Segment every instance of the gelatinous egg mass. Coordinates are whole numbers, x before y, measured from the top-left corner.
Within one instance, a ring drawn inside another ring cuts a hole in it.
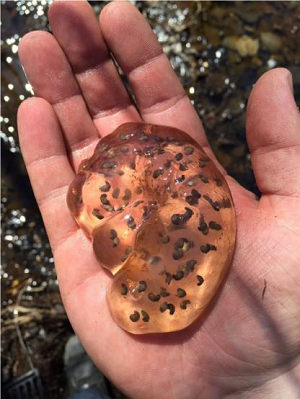
[[[69,189],[67,201],[70,210],[79,225],[91,239],[96,259],[114,275],[107,297],[112,316],[119,326],[134,334],[170,332],[183,329],[196,320],[204,310],[216,292],[231,262],[235,243],[235,216],[232,199],[227,183],[214,164],[194,140],[185,133],[175,128],[138,123],[127,123],[100,140],[91,158],[83,161],[76,176]]]

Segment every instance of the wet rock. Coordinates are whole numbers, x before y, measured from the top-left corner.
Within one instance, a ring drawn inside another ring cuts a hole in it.
[[[212,45],[214,46],[218,46],[220,43],[220,30],[211,25],[207,24],[205,24],[204,29],[204,33],[207,38]]]
[[[270,52],[278,52],[280,49],[282,45],[282,43],[281,38],[277,35],[271,32],[262,32],[261,35],[260,35],[263,46],[267,48]]]
[[[219,95],[221,94],[225,91],[226,87],[226,79],[222,73],[215,73],[209,75],[206,82],[209,88],[209,90],[215,92],[213,93]]]
[[[238,40],[238,36],[227,36],[229,37],[225,37],[223,41],[223,45],[227,48],[234,50],[236,50],[236,44]]]
[[[262,14],[259,8],[250,4],[249,5],[244,3],[242,3],[236,10],[236,14],[244,21],[250,24],[252,24],[257,23]]]
[[[298,66],[291,66],[293,67],[289,67],[289,69],[292,74],[293,78],[293,82],[295,86],[300,86],[300,67]]]
[[[256,55],[258,51],[259,47],[259,43],[258,39],[254,39],[249,36],[245,35],[241,36],[236,42],[236,49],[242,57],[251,56]]]
[[[242,57],[253,56],[257,54],[259,47],[259,41],[258,39],[254,39],[248,35],[244,35],[240,37],[234,36],[230,36],[226,37],[223,41],[223,45],[228,48],[234,50],[238,51],[238,52]]]

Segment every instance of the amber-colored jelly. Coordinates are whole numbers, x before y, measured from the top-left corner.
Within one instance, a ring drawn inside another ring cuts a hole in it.
[[[235,217],[232,199],[227,183],[214,164],[195,141],[185,133],[175,128],[138,123],[126,123],[109,135],[100,140],[91,158],[83,161],[68,193],[68,205],[78,224],[92,240],[94,251],[98,261],[114,275],[107,297],[112,316],[123,329],[135,334],[169,332],[183,329],[199,317],[216,292],[231,262],[235,243]]]

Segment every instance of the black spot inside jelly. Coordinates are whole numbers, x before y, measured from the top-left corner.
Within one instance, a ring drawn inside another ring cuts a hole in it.
[[[189,271],[192,272],[194,271],[194,268],[197,263],[197,261],[195,260],[190,260],[186,262],[186,266]]]
[[[160,295],[158,294],[156,295],[152,293],[150,293],[149,292],[148,297],[150,300],[150,301],[154,302],[158,302],[160,299]]]
[[[168,236],[163,236],[165,237],[161,237],[161,242],[164,244],[166,244],[170,242],[170,237]]]
[[[120,241],[118,237],[115,237],[113,240],[113,247],[114,247],[118,246]]]
[[[103,192],[108,192],[110,190],[111,186],[109,182],[105,181],[105,184],[101,186],[100,185],[100,190]]]
[[[175,242],[174,247],[175,248],[179,249],[178,248],[182,249],[183,248],[185,243],[188,243],[188,240],[185,238],[180,238]]]
[[[121,286],[121,295],[126,295],[128,291],[126,284],[122,283]]]
[[[201,195],[197,190],[193,189],[191,191],[192,196],[193,196],[199,199],[201,196]]]
[[[107,201],[107,196],[106,194],[102,194],[100,197],[101,203],[104,205],[108,205],[110,204],[108,200]]]
[[[160,311],[163,312],[165,312],[168,308],[168,304],[169,303],[165,302],[160,306]]]
[[[215,211],[219,211],[220,209],[220,205],[217,201],[213,201],[209,196],[205,195],[203,197],[211,206]]]
[[[188,167],[186,163],[180,163],[179,168],[181,171],[187,171],[188,169]]]
[[[198,275],[196,277],[198,282],[197,285],[200,286],[204,283],[204,280],[202,276]]]
[[[190,155],[193,154],[194,150],[194,148],[189,146],[188,146],[184,148],[184,151],[186,155]]]
[[[192,216],[194,212],[189,208],[185,208],[186,212],[183,214],[176,214],[172,215],[171,220],[172,224],[176,226],[181,226],[185,224]]]
[[[173,216],[172,214],[171,221],[172,223],[177,226],[183,223],[184,217],[184,215],[180,214],[174,214]]]
[[[133,217],[130,216],[127,221],[127,224],[130,229],[133,230],[136,228],[136,224]]]
[[[180,161],[183,157],[183,154],[181,153],[179,153],[175,155],[175,157],[176,161]]]
[[[222,187],[222,183],[221,179],[217,178],[215,178],[216,185],[220,187],[221,185]]]
[[[175,313],[175,306],[171,303],[168,304],[169,314],[172,315]]]
[[[163,142],[163,138],[162,138],[158,136],[152,136],[152,137],[155,141],[159,143]]]
[[[193,205],[199,204],[198,203],[198,199],[192,196],[187,196],[186,199],[187,203],[192,206]]]
[[[128,201],[131,199],[131,190],[126,188],[124,192],[124,196],[122,198],[123,200]]]
[[[139,286],[138,284],[137,291],[140,293],[146,291],[147,287],[147,283],[144,281],[139,281]]]
[[[208,178],[204,175],[203,174],[199,174],[199,176],[200,180],[204,183],[209,183],[209,182]]]
[[[207,253],[211,251],[211,250],[215,250],[217,249],[215,245],[209,244],[205,244],[207,245],[202,245],[200,248],[201,252],[206,254]]]
[[[141,200],[138,200],[131,206],[134,208],[138,206],[145,201]]]
[[[173,279],[177,281],[181,280],[184,276],[184,274],[183,270],[178,271],[176,274],[173,275]]]
[[[172,256],[174,260],[178,260],[182,258],[184,254],[182,250],[181,249],[177,249],[173,252]]]
[[[156,169],[153,173],[153,178],[155,179],[159,177],[164,172],[162,168],[158,168],[160,169]]]
[[[185,300],[180,303],[180,308],[184,310],[187,309],[187,305],[191,304],[190,303],[190,301],[189,300]]]
[[[145,311],[143,310],[141,310],[142,320],[145,322],[149,322],[150,318],[149,314]]]
[[[129,316],[131,321],[134,322],[136,322],[140,319],[140,315],[138,311],[134,311],[134,313]]]
[[[118,198],[120,193],[120,189],[119,188],[115,188],[113,191],[112,196],[115,200],[116,199]]]
[[[170,293],[167,292],[165,288],[161,287],[160,296],[162,297],[166,297],[170,296]]]
[[[171,160],[169,160],[164,164],[164,168],[169,169],[171,166]]]
[[[193,189],[192,188],[191,195],[187,196],[186,199],[186,200],[189,204],[190,205],[194,205],[198,204],[199,201],[198,201],[201,196],[201,195],[197,190]]]
[[[185,175],[182,175],[175,180],[176,183],[180,183],[184,181],[185,179]]]
[[[171,283],[172,279],[172,275],[169,273],[167,272],[165,273],[166,277],[165,282],[169,285]]]
[[[218,231],[222,229],[221,225],[213,221],[210,221],[209,223],[209,227],[214,230],[217,230]]]
[[[206,166],[206,163],[210,161],[210,159],[208,158],[200,158],[199,161],[199,167],[203,167],[202,168]]]
[[[178,297],[181,298],[186,296],[186,291],[184,289],[180,288],[178,288],[177,291]]]
[[[202,232],[203,235],[207,235],[209,231],[208,228],[208,226],[204,219],[204,216],[201,214],[199,221],[199,225],[198,230]]]
[[[175,313],[175,306],[171,303],[164,302],[160,307],[160,311],[163,312],[164,312],[168,309],[169,310],[169,314],[172,315]]]
[[[116,167],[118,163],[115,161],[108,161],[110,162],[106,162],[103,164],[103,168],[112,169]]]
[[[92,214],[100,220],[101,220],[105,217],[100,213],[99,209],[95,208],[92,212]]]
[[[117,233],[116,230],[112,229],[110,231],[110,237],[111,239],[115,239],[117,237]]]
[[[143,207],[143,212],[142,216],[145,220],[146,219],[150,216],[149,210],[148,212],[148,207],[146,206]]]

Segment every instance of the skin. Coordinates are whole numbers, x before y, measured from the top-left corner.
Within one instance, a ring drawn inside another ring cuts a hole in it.
[[[73,220],[66,206],[66,193],[80,160],[91,154],[98,140],[124,122],[141,121],[178,127],[193,136],[211,157],[215,159],[197,115],[147,23],[134,7],[124,2],[113,2],[105,7],[98,22],[87,2],[57,1],[50,7],[49,16],[54,35],[39,31],[29,33],[22,39],[19,49],[20,59],[37,96],[22,102],[18,112],[18,123],[21,147],[31,181],[52,246],[62,298],[73,327],[95,364],[122,390],[132,398],[188,399],[249,398],[299,398],[300,394],[300,295],[300,116],[293,97],[291,76],[287,69],[274,69],[264,74],[254,86],[247,108],[247,138],[257,184],[262,193],[260,200],[242,187],[220,167],[229,183],[235,203],[237,219],[237,243],[232,266],[223,286],[204,316],[185,330],[171,334],[136,336],[126,333],[113,322],[106,304],[106,290],[112,279],[95,261],[91,244]],[[138,111],[127,95],[109,53],[113,55],[127,76],[137,101]]]

